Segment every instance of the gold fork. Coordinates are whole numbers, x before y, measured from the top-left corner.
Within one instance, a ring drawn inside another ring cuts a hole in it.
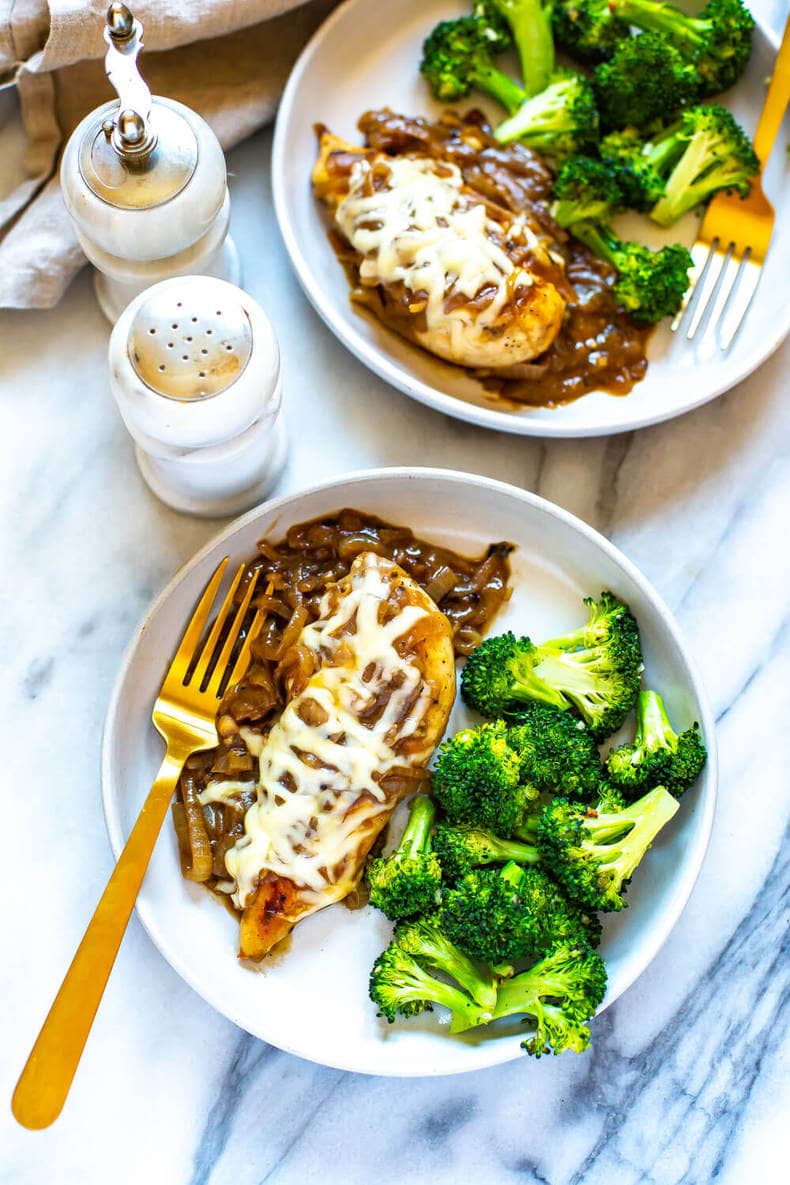
[[[202,648],[199,644],[228,562],[226,556],[213,574],[188,625],[156,701],[152,715],[153,723],[167,744],[165,757],[21,1074],[12,1099],[12,1110],[19,1123],[32,1130],[47,1127],[57,1118],[65,1102],[184,763],[191,754],[218,745],[215,722],[221,691],[242,678],[249,663],[251,643],[261,624],[261,613],[257,613],[234,661],[234,653],[256,584],[257,572],[250,579],[226,636],[222,636],[246,567],[240,565]]]
[[[694,264],[683,307],[671,326],[673,330],[678,329],[687,310],[689,316],[686,338],[692,341],[705,320],[705,334],[714,334],[722,352],[729,348],[745,317],[757,286],[772,234],[775,216],[773,207],[765,195],[762,186],[762,176],[790,99],[790,17],[788,19],[754,140],[754,148],[761,165],[761,174],[752,181],[750,194],[744,200],[736,194],[719,193],[709,205],[691,252]],[[706,321],[706,313],[712,302],[712,308]]]

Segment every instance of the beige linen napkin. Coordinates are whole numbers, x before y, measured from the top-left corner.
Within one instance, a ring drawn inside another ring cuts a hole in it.
[[[64,141],[83,116],[114,94],[103,72],[105,0],[0,0],[0,81],[15,79],[26,137],[25,178],[7,194],[0,193],[0,308],[43,308],[55,305],[84,260],[61,199],[56,169]],[[138,0],[130,5],[144,25],[143,71],[153,93],[178,99],[198,111],[210,124],[226,149],[269,120],[299,48],[337,0],[178,0]]]

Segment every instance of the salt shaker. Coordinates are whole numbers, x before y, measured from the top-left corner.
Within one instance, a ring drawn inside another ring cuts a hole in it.
[[[224,157],[219,142],[206,122],[182,103],[152,95],[138,71],[137,59],[142,46],[143,27],[124,4],[112,3],[108,10],[104,36],[108,46],[104,67],[119,97],[93,110],[76,128],[65,147],[60,174],[62,194],[84,252],[97,269],[94,283],[103,313],[113,322],[133,297],[160,279],[187,274],[207,274],[237,283],[240,278],[238,255],[228,233],[230,206]]]
[[[263,499],[276,481],[284,463],[286,446],[282,416],[279,349],[268,317],[254,299],[234,285],[211,277],[189,276],[161,281],[136,297],[117,320],[109,341],[110,384],[122,417],[135,442],[138,465],[146,482],[157,496],[178,511],[209,517],[237,514]]]

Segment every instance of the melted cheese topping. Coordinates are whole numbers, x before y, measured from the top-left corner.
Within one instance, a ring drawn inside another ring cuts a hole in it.
[[[394,565],[369,552],[358,558],[344,582],[348,590],[340,596],[331,589],[323,599],[320,619],[304,627],[298,643],[312,651],[321,665],[300,694],[292,698],[267,737],[261,753],[257,802],[245,813],[244,834],[226,856],[226,867],[235,884],[233,901],[242,909],[255,889],[262,870],[285,877],[322,898],[329,888],[337,896],[344,896],[343,863],[356,847],[359,827],[389,807],[378,779],[392,767],[406,763],[393,746],[414,733],[431,702],[432,694],[417,665],[400,655],[394,645],[429,611],[416,605],[404,605],[386,625],[379,624],[379,606],[390,599]],[[378,695],[388,702],[374,723],[362,723],[360,714],[377,703]],[[300,713],[315,715],[316,706],[325,723],[307,725]],[[226,788],[209,787],[206,793],[221,794]],[[427,759],[428,751],[408,760]]]
[[[360,280],[386,283],[402,282],[409,291],[426,294],[425,316],[429,330],[453,321],[469,322],[470,312],[461,308],[445,311],[445,298],[454,293],[472,299],[485,288],[492,288],[491,300],[481,309],[475,310],[474,319],[481,327],[497,321],[515,286],[528,287],[533,281],[529,273],[517,267],[497,241],[503,228],[488,217],[484,204],[463,191],[463,177],[457,166],[443,162],[439,173],[433,160],[398,157],[373,162],[363,158],[353,165],[348,194],[339,202],[334,218],[350,244],[364,257],[360,267]],[[388,184],[368,193],[366,182],[372,167],[380,174],[385,166],[391,176]],[[522,219],[516,234],[530,246],[538,241]]]

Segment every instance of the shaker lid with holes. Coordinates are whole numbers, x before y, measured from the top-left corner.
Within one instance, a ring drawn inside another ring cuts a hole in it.
[[[280,405],[279,350],[270,322],[256,300],[234,285],[208,276],[184,276],[163,281],[145,290],[129,304],[116,323],[110,339],[109,358],[113,388],[122,414],[133,436],[147,448],[158,441],[177,448],[196,448],[226,440],[243,431],[263,415],[276,417]]]

